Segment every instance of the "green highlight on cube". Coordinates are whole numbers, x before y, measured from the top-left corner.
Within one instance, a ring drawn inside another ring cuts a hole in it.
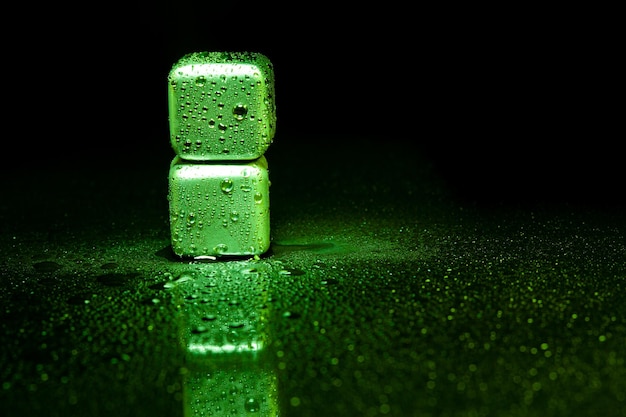
[[[264,154],[272,142],[276,131],[276,107],[274,99],[274,78],[273,65],[267,57],[259,53],[247,52],[195,52],[184,56],[174,64],[168,75],[168,93],[170,142],[175,155],[170,165],[168,183],[169,218],[172,250],[179,258],[216,259],[222,256],[262,255],[270,248],[269,174],[267,161]]]
[[[172,248],[176,255],[192,257],[232,255],[258,255],[268,250],[270,241],[269,206],[269,178],[266,158],[262,156],[253,161],[242,163],[220,164],[190,162],[176,156],[171,164],[169,175],[169,190],[168,194]]]
[[[173,66],[168,76],[168,89],[170,140],[176,154],[188,160],[246,160],[255,159],[263,155],[273,140],[276,128],[276,108],[274,98],[274,72],[272,63],[263,54],[244,52],[235,53],[221,52],[204,52],[185,55]]]

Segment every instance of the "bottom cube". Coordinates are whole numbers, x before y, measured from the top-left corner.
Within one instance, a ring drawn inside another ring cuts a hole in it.
[[[177,156],[171,162],[169,174],[168,200],[172,250],[178,257],[193,257],[235,255],[259,255],[267,251],[270,245],[269,198],[269,180],[267,160],[263,155],[254,161],[210,162],[187,161]]]

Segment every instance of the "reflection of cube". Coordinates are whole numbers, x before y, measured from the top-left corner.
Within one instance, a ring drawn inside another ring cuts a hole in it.
[[[273,140],[276,126],[276,109],[274,99],[274,77],[273,66],[269,59],[260,53],[244,52],[196,52],[184,56],[174,64],[168,75],[168,89],[170,140],[175,153],[185,159],[197,161],[210,160],[251,160],[262,156]]]
[[[267,161],[263,155],[254,161],[242,162],[190,162],[175,156],[170,166],[168,193],[171,235],[171,245],[175,254],[181,257],[215,256],[230,255],[259,255],[267,251],[270,245],[269,208],[269,182]]]

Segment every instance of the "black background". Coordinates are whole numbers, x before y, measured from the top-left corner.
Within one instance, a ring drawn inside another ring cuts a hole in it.
[[[398,161],[379,161],[378,169],[393,169],[395,162],[411,163],[411,154],[423,154],[460,198],[488,202],[557,202],[605,205],[622,205],[622,130],[615,105],[615,55],[609,46],[612,31],[581,11],[537,9],[490,9],[408,6],[398,3],[344,5],[328,2],[281,4],[186,0],[150,2],[22,5],[13,17],[15,23],[5,37],[5,135],[7,167],[21,166],[20,175],[72,169],[77,175],[129,166],[137,168],[162,164],[173,156],[168,139],[166,78],[171,65],[185,53],[206,50],[245,50],[265,53],[275,65],[278,122],[273,152],[287,158],[317,158],[337,147],[338,141],[370,144],[398,151]],[[301,143],[315,140],[318,155],[311,155],[310,146]],[[359,163],[346,158],[345,165]],[[16,175],[12,168],[5,175]]]

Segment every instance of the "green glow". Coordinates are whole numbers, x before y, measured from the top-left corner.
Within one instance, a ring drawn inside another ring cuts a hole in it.
[[[185,417],[223,416],[244,416],[275,417],[280,415],[277,378],[274,364],[271,359],[274,355],[270,347],[271,336],[267,326],[273,311],[272,303],[269,299],[269,281],[279,273],[271,264],[261,261],[238,260],[229,262],[176,263],[178,280],[172,281],[173,294],[179,299],[182,324],[180,334],[180,342],[185,354],[183,377],[183,401]],[[240,298],[247,301],[236,302]]]
[[[188,343],[187,349],[190,354],[199,354],[197,355],[210,354],[247,353],[252,353],[260,351],[264,348],[262,341],[250,341],[243,343],[237,344],[225,343],[221,345],[216,345],[204,343]]]
[[[200,52],[186,55],[173,65],[168,76],[168,87],[170,142],[176,154],[186,159],[199,161],[214,160],[253,160],[263,155],[273,140],[276,127],[276,109],[274,99],[274,75],[272,63],[263,54],[247,52],[234,53],[220,52]]]
[[[189,370],[184,379],[184,417],[193,417],[233,415],[240,416],[249,415],[259,417],[275,417],[280,415],[280,411],[277,393],[277,377],[272,371],[251,363],[238,364],[220,364],[220,366],[206,368],[199,370]]]
[[[177,155],[170,164],[168,194],[172,249],[176,255],[183,257],[201,257],[231,255],[258,255],[268,251],[270,243],[269,207],[269,178],[267,161],[263,155],[254,161],[234,163],[202,163],[186,161]]]

